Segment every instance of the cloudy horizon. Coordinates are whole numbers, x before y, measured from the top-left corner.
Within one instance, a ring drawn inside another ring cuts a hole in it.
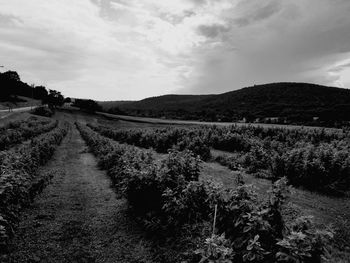
[[[306,82],[346,88],[350,87],[350,0],[181,0],[171,1],[149,0],[59,0],[8,1],[0,0],[0,65],[4,66],[3,70],[16,70],[23,81],[61,91],[65,96],[106,100],[134,100],[171,93],[186,94],[204,94],[221,93],[253,85],[274,82]]]

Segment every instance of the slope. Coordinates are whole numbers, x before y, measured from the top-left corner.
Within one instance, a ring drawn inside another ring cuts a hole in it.
[[[251,120],[258,118],[275,117],[283,117],[293,121],[303,121],[310,120],[316,116],[324,120],[350,120],[350,90],[305,83],[271,83],[273,84],[258,85],[216,95],[170,95],[148,98],[140,101],[132,102],[119,103],[117,109],[119,114],[123,112],[130,115],[153,117],[161,117],[181,119],[191,119],[213,121],[237,121],[244,117]],[[113,112],[112,102],[109,102],[110,111]]]

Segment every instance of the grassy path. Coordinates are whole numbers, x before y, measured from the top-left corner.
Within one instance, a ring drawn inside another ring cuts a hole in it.
[[[143,237],[137,226],[130,221],[126,214],[126,205],[124,200],[117,199],[114,192],[110,187],[110,182],[106,174],[98,169],[93,155],[87,152],[87,148],[78,131],[74,127],[57,150],[52,161],[39,172],[46,173],[54,171],[54,176],[51,182],[37,198],[32,205],[23,212],[17,234],[13,241],[13,251],[10,257],[9,262],[152,262],[151,246]]]

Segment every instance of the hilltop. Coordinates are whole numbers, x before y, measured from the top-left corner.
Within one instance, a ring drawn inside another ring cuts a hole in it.
[[[205,95],[167,95],[148,98],[138,101],[101,102],[105,110],[114,113],[121,113],[138,116],[157,117],[213,121],[236,121],[241,120],[250,121],[277,122],[294,123],[298,122],[319,121],[350,121],[350,90],[339,88],[306,83],[283,83],[274,83],[261,85],[257,85],[221,94]]]

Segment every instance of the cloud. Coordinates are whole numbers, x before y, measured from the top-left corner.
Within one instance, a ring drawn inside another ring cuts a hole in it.
[[[282,2],[278,0],[270,1],[258,1],[254,0],[256,1],[242,1],[237,7],[240,11],[240,15],[238,18],[234,19],[234,22],[239,26],[247,26],[254,23],[261,22],[261,21],[269,18],[277,13],[281,10],[282,6]]]
[[[255,1],[240,2],[236,7],[240,12],[225,21],[229,28],[223,35],[221,44],[208,52],[200,50],[195,54],[197,63],[194,67],[196,70],[192,77],[190,93],[205,93],[215,91],[222,92],[256,84],[283,81],[292,81],[311,82],[328,85],[346,86],[347,82],[343,83],[345,71],[340,69],[337,73],[328,71],[334,65],[350,57],[350,48],[348,44],[350,40],[350,20],[347,14],[350,9],[350,3],[343,1],[332,2],[327,0],[309,1],[295,0],[297,1],[285,1],[274,8],[272,4],[277,2],[271,1],[266,5],[261,6],[263,11],[252,6],[258,7]],[[237,24],[237,17],[244,17],[249,11],[253,14],[245,25]]]
[[[226,32],[228,29],[224,26],[223,25],[219,25],[215,24],[216,25],[200,25],[198,28],[199,33],[202,35],[203,35],[208,38],[215,38],[218,36],[222,33]]]
[[[90,97],[98,99],[120,99],[141,98],[151,94],[161,94],[177,87],[176,66],[171,74],[165,66],[158,62],[164,57],[159,50],[162,46],[169,49],[173,48],[171,42],[167,47],[166,38],[160,39],[155,33],[165,34],[167,30],[172,29],[170,24],[164,23],[148,13],[134,7],[125,5],[115,8],[111,2],[109,6],[106,1],[99,2],[73,1],[53,1],[49,2],[37,0],[32,3],[18,0],[14,0],[2,6],[0,14],[8,20],[15,18],[23,22],[15,24],[11,23],[2,24],[0,28],[0,54],[3,63],[7,68],[17,70],[25,81],[46,85],[50,88],[57,88],[67,95],[77,97]],[[122,7],[125,15],[120,21],[113,15]],[[153,23],[151,31],[144,30],[148,25],[140,22]],[[130,26],[131,14],[134,14],[135,24]],[[152,41],[164,41],[156,45],[152,45]]]
[[[281,81],[305,81],[331,85],[346,86],[350,83],[348,63],[350,56],[350,20],[348,16],[350,9],[350,2],[343,0],[265,0],[184,0],[170,1],[148,0],[72,0],[34,0],[29,2],[24,0],[2,1],[0,12],[0,51],[1,63],[9,69],[17,70],[25,81],[32,83],[43,84],[61,91],[68,96],[79,97],[89,97],[102,100],[123,99],[136,99],[169,93],[218,93],[254,84]]]

